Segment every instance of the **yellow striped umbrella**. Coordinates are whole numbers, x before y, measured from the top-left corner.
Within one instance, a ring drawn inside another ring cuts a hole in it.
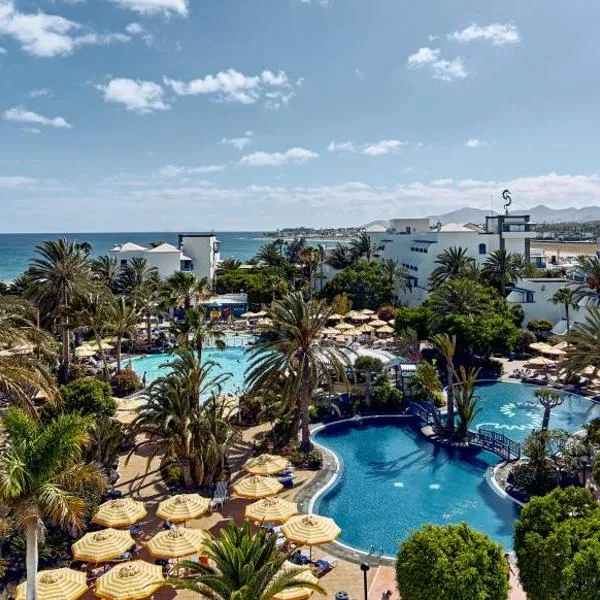
[[[288,540],[305,545],[312,546],[330,542],[336,539],[341,532],[340,528],[333,519],[313,514],[303,515],[292,518],[281,527],[281,531]]]
[[[341,331],[352,329],[354,329],[354,326],[350,324],[343,322],[342,322],[335,326],[335,328],[336,330]]]
[[[291,563],[290,561],[286,561],[283,565],[279,573],[282,574],[298,571],[298,573],[294,578],[294,580],[314,585],[318,585],[318,578],[313,574],[309,568]],[[313,589],[306,587],[295,587],[278,593],[273,596],[273,600],[307,600],[314,593]]]
[[[128,497],[111,500],[102,504],[99,508],[92,522],[108,527],[123,527],[132,525],[146,516],[147,512],[142,502],[136,501]]]
[[[188,557],[200,553],[205,542],[211,539],[210,535],[199,529],[178,528],[174,528],[169,530],[158,532],[146,545],[147,549],[153,557],[170,559]]]
[[[368,323],[369,326],[375,329],[388,325],[385,321],[382,320],[377,318],[373,320]]]
[[[261,522],[282,523],[286,521],[291,517],[298,514],[298,508],[296,503],[290,502],[281,498],[277,498],[267,497],[247,506],[245,510],[245,517],[256,522]]]
[[[284,486],[280,482],[273,478],[259,475],[252,475],[241,480],[232,487],[234,491],[239,497],[250,499],[257,499],[275,495],[281,491]]]
[[[210,499],[204,497],[198,494],[179,494],[171,497],[159,503],[156,515],[160,518],[174,522],[181,522],[196,518],[207,512],[210,507]]]
[[[289,461],[283,457],[269,454],[263,454],[257,457],[249,459],[244,466],[245,470],[252,474],[261,475],[270,475],[278,473],[285,470],[289,465]]]
[[[116,566],[107,573],[99,577],[96,582],[95,593],[101,598],[111,600],[138,600],[151,595],[164,585],[164,580],[161,566],[150,564],[140,560],[135,560],[122,565]]]
[[[88,591],[86,580],[86,573],[66,568],[59,568],[59,569],[39,571],[36,576],[37,584],[37,600],[75,600]],[[27,582],[23,582],[17,586],[16,591],[15,600],[25,600],[27,591]]]
[[[117,558],[124,554],[128,549],[136,544],[129,531],[108,528],[103,530],[88,533],[72,545],[72,553],[74,558],[80,561],[98,563]]]

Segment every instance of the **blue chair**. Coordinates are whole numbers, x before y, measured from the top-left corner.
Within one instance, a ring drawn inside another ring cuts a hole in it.
[[[131,535],[136,536],[141,535],[142,531],[142,530],[141,526],[137,525],[135,525],[131,527],[130,530]]]
[[[170,521],[166,520],[165,520],[163,524],[163,529],[168,530],[172,529],[173,528],[173,524]]]

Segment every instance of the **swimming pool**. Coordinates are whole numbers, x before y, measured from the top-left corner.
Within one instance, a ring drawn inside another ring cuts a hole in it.
[[[420,434],[416,420],[409,418],[364,419],[362,426],[354,422],[341,422],[327,426],[314,435],[315,442],[334,452],[340,462],[341,470],[333,486],[314,501],[314,511],[335,519],[342,529],[339,541],[358,549],[391,555],[397,551],[399,542],[427,523],[446,524],[465,522],[511,550],[514,522],[518,514],[517,504],[494,490],[487,480],[490,468],[500,461],[491,453],[448,449],[434,445]],[[518,441],[523,441],[532,428],[540,426],[543,410],[533,394],[535,387],[517,383],[495,382],[478,385],[477,392],[481,399],[474,426],[497,430]],[[552,411],[550,426],[575,431],[581,428],[582,424],[600,415],[600,406],[580,396],[565,393],[565,403]]]
[[[334,518],[343,531],[338,541],[362,550],[391,555],[396,553],[400,542],[427,523],[450,524],[466,521],[469,525],[485,533],[508,549],[512,548],[513,523],[518,514],[516,504],[509,499],[499,496],[485,480],[486,470],[497,462],[497,457],[485,452],[477,454],[435,446],[420,434],[413,419],[386,419],[365,419],[362,426],[352,422],[335,423],[318,432],[314,438],[316,442],[335,452],[342,462],[342,473],[335,485],[316,501],[313,511]]]
[[[239,394],[244,385],[244,376],[247,365],[247,355],[243,346],[228,346],[222,352],[211,347],[202,351],[203,363],[214,360],[221,368],[221,372],[228,373],[232,375],[222,386],[222,393]],[[145,373],[147,384],[168,373],[168,370],[161,366],[173,359],[173,355],[166,353],[161,353],[134,358],[131,362],[133,370],[142,378]]]
[[[495,430],[508,436],[516,441],[522,442],[533,429],[541,426],[543,414],[543,408],[533,394],[538,387],[515,382],[495,382],[487,384],[478,384],[476,393],[481,397],[478,407],[480,411],[474,421],[475,427]],[[550,428],[555,429],[563,429],[573,432],[581,429],[582,424],[600,416],[600,405],[578,395],[565,393],[565,400],[563,404],[551,411]]]

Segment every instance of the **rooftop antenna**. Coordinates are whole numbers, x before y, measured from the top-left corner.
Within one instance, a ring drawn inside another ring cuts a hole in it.
[[[506,216],[510,215],[508,209],[512,203],[511,192],[507,189],[503,191],[502,196],[505,202],[504,207]]]

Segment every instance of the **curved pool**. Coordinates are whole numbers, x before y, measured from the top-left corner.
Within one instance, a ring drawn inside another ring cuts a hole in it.
[[[420,434],[418,421],[411,418],[384,418],[363,419],[362,425],[350,420],[326,426],[314,435],[315,442],[334,452],[342,466],[335,483],[314,501],[314,511],[335,519],[342,529],[340,542],[361,550],[394,555],[400,542],[426,523],[443,524],[466,522],[472,527],[483,532],[510,550],[518,507],[513,501],[497,492],[488,481],[490,469],[499,462],[498,457],[487,452],[448,449],[434,445]],[[535,387],[517,383],[497,382],[478,386],[477,392],[481,399],[474,426],[497,430],[521,442],[534,427],[540,427],[543,411],[533,394]],[[566,393],[564,404],[552,411],[550,426],[575,431],[581,428],[582,424],[600,415],[600,406],[580,396]]]

